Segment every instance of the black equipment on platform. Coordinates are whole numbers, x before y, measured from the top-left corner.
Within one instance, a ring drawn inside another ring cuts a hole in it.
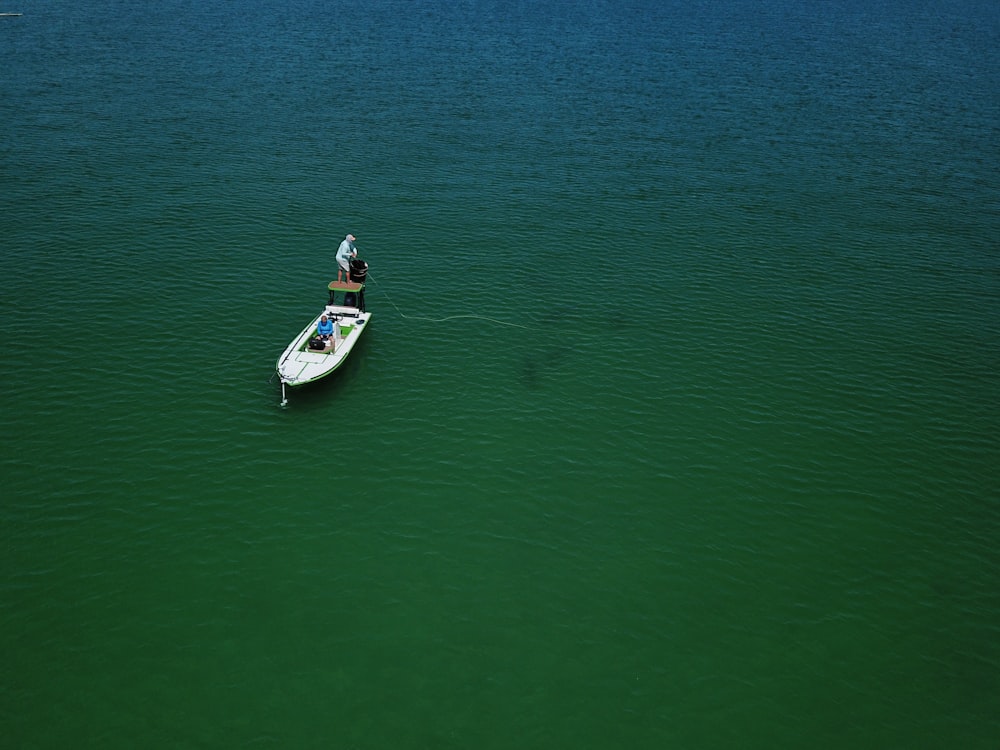
[[[365,281],[368,270],[368,265],[365,261],[355,258],[350,261],[350,268],[349,279],[351,282],[364,283]]]

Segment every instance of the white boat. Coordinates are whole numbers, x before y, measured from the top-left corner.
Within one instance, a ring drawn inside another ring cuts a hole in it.
[[[357,270],[352,266],[351,280],[347,282],[329,282],[329,300],[321,312],[296,336],[277,360],[276,371],[282,385],[282,405],[287,404],[285,386],[295,387],[316,381],[332,373],[343,364],[366,329],[372,315],[365,310],[364,293],[367,268],[367,264]],[[317,339],[317,327],[323,315],[327,315],[334,325],[334,335],[323,343],[323,349],[311,348],[310,343]]]

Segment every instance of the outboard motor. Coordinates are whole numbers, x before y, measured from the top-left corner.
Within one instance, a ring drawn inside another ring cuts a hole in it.
[[[349,281],[357,283],[363,283],[365,282],[368,270],[368,265],[365,261],[355,258],[350,261]]]

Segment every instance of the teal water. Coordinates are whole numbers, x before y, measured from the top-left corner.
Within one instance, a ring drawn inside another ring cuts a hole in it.
[[[993,2],[603,2],[290,2],[94,4],[5,2],[0,20],[0,340],[8,367],[0,397],[0,703],[5,747],[574,748],[994,748],[1000,732],[1000,407],[1000,57],[1000,13]],[[336,377],[290,394],[287,408],[271,372],[278,354],[323,303],[338,241],[350,231],[371,267],[371,330]]]

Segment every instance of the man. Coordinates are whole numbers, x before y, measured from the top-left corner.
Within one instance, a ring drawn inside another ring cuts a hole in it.
[[[317,333],[319,337],[325,341],[332,337],[334,332],[334,326],[333,321],[330,320],[326,314],[323,314],[317,328]]]
[[[351,234],[347,234],[345,239],[341,243],[336,254],[336,259],[338,266],[338,277],[337,282],[340,283],[343,275],[345,281],[350,282],[350,260],[358,255],[354,242],[356,238]]]

